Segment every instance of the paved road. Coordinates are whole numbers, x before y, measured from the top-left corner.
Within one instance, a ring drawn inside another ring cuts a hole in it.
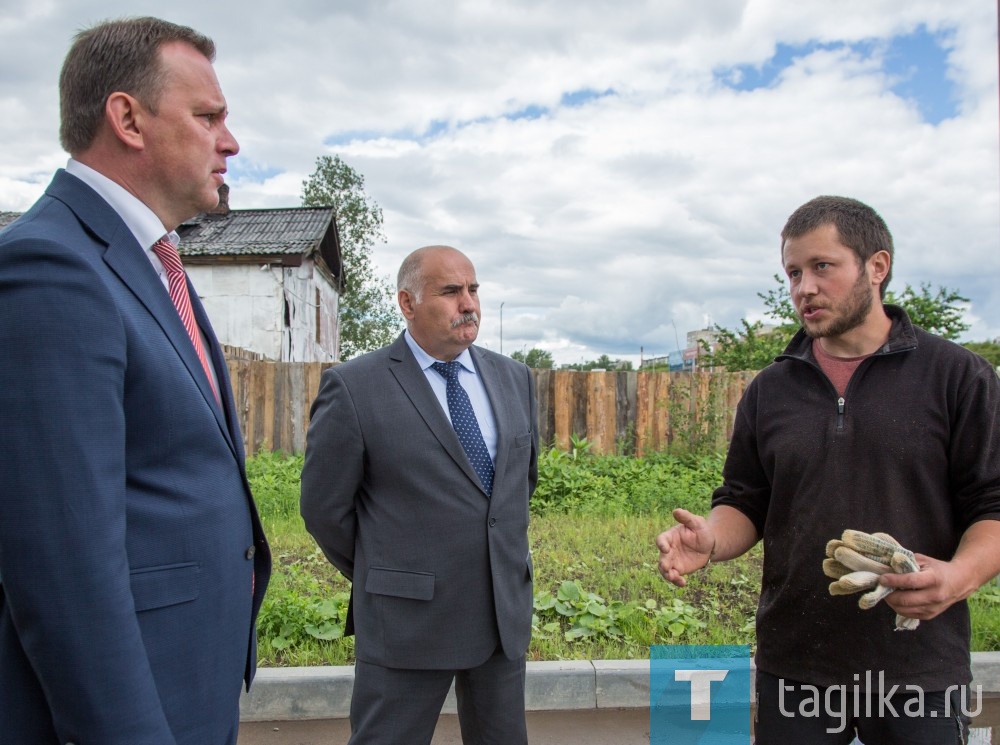
[[[649,715],[646,709],[627,710],[596,710],[553,712],[529,712],[527,716],[530,744],[538,745],[649,745]],[[238,745],[346,745],[349,735],[348,720],[324,720],[320,721],[254,723],[246,722],[241,725]],[[461,745],[457,716],[442,715],[431,745]]]
[[[649,710],[641,709],[626,710],[598,710],[547,712],[529,712],[527,716],[530,745],[649,745]],[[349,725],[347,720],[324,720],[320,721],[242,723],[238,745],[346,745],[349,737]],[[970,744],[1000,743],[1000,703],[992,700],[981,716],[977,717]],[[462,745],[457,719],[454,715],[442,715],[431,745]]]

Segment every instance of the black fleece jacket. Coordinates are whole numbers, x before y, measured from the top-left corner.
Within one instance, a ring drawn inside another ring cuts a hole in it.
[[[971,680],[969,651],[970,631],[967,604],[961,601],[912,632],[894,631],[894,612],[884,603],[864,612],[857,606],[858,595],[830,597],[822,565],[826,543],[848,529],[890,533],[907,548],[943,560],[951,559],[965,529],[980,519],[1000,520],[1000,379],[985,360],[958,345],[915,328],[901,308],[884,306],[893,323],[887,344],[859,365],[841,398],[812,355],[811,340],[800,330],[782,355],[753,379],[739,405],[722,484],[713,497],[713,506],[730,505],[751,519],[764,543],[762,590],[757,617],[757,666],[772,675],[820,686],[865,684],[867,670],[877,682],[882,671],[886,685],[921,686],[924,691],[936,691]]]

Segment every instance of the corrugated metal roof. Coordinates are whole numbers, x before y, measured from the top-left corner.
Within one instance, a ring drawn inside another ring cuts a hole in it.
[[[177,230],[182,239],[179,248],[180,255],[189,257],[236,256],[303,256],[317,252],[340,288],[343,278],[339,242],[334,220],[334,210],[330,207],[286,208],[233,210],[225,214],[201,214],[182,224]],[[0,229],[14,221],[21,213],[0,211]]]
[[[333,229],[333,209],[328,207],[313,208],[301,207],[296,208],[256,209],[233,210],[224,215],[202,214],[181,225],[178,231],[181,237],[179,253],[190,256],[305,254],[317,249],[329,230]]]

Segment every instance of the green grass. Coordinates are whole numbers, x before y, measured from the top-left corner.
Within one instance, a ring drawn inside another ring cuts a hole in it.
[[[971,597],[969,601],[972,631],[971,647],[972,651],[1000,651],[1000,589],[994,581],[984,586]]]
[[[658,552],[653,540],[672,520],[658,516],[615,516],[570,514],[534,517],[529,532],[533,554],[536,596],[542,592],[557,593],[563,581],[575,581],[581,588],[608,603],[634,603],[649,610],[689,606],[691,622],[675,623],[673,629],[658,622],[657,614],[646,613],[644,618],[631,616],[627,621],[629,633],[620,638],[607,634],[567,641],[564,636],[567,624],[562,624],[561,633],[542,638],[536,631],[529,652],[529,659],[626,659],[647,657],[649,645],[680,642],[695,644],[753,643],[752,621],[759,591],[759,550],[726,565],[716,565],[692,577],[686,588],[680,589],[663,581],[657,571]]]
[[[659,455],[637,461],[630,457],[585,456],[585,443],[573,454],[546,455],[540,468],[542,500],[535,503],[529,533],[535,570],[535,620],[528,660],[646,659],[653,644],[754,644],[753,620],[760,588],[761,551],[759,546],[741,558],[696,572],[682,590],[662,581],[656,569],[655,536],[671,525],[670,510],[679,505],[703,514],[722,465],[720,457],[682,458]],[[306,532],[298,512],[299,478],[303,458],[266,454],[249,460],[248,471],[274,558],[274,570],[258,623],[260,665],[269,666],[343,665],[353,663],[353,638],[342,636],[349,584],[329,563]],[[1000,651],[1000,589],[991,583],[970,599],[973,630],[972,651]]]
[[[645,659],[651,644],[679,643],[708,644],[753,643],[752,621],[759,587],[759,555],[757,551],[734,562],[716,565],[693,577],[687,588],[679,589],[663,581],[656,570],[657,550],[652,540],[666,526],[658,516],[625,517],[554,515],[533,518],[529,533],[533,552],[536,597],[545,592],[556,597],[563,582],[575,582],[584,593],[599,598],[595,610],[604,605],[618,625],[567,641],[565,634],[572,630],[574,617],[551,613],[543,618],[549,623],[558,622],[558,629],[545,632],[539,619],[527,657],[533,660],[586,659]],[[350,585],[326,560],[299,522],[295,529],[271,534],[274,571],[259,622],[259,662],[266,666],[333,665],[353,663],[353,638],[318,639],[312,634],[325,620],[318,607],[340,595],[345,603]],[[670,627],[661,608],[673,609],[679,604],[691,607],[690,620],[683,616]],[[346,606],[326,609],[332,613]]]

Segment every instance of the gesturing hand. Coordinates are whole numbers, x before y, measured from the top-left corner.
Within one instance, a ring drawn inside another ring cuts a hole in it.
[[[714,534],[706,519],[679,508],[671,513],[678,524],[658,536],[655,542],[660,552],[658,568],[664,579],[679,587],[685,586],[686,582],[684,575],[704,567],[710,559],[716,543]]]

